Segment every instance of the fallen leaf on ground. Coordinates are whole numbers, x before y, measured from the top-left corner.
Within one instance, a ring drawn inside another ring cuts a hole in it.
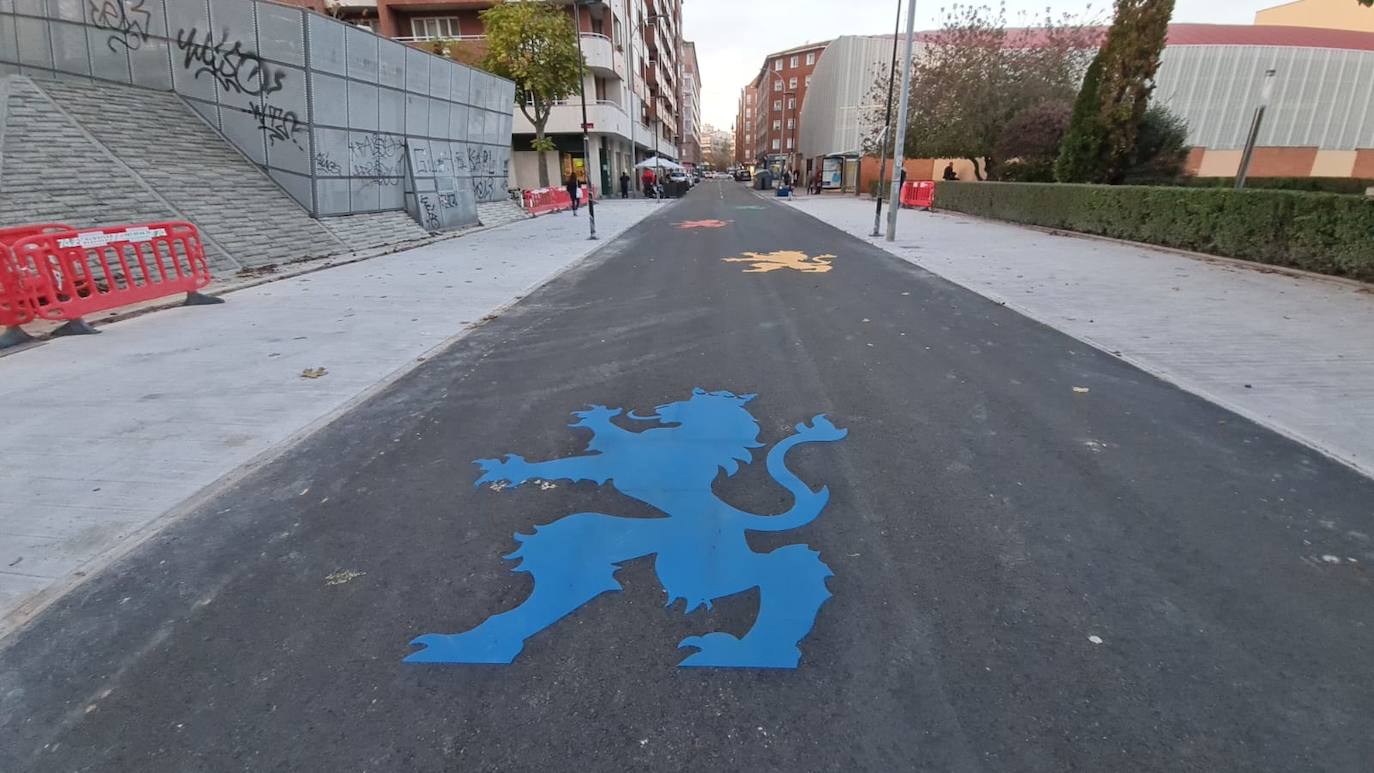
[[[357,578],[365,575],[365,572],[361,572],[349,570],[341,570],[328,575],[325,579],[326,585],[338,585],[345,584]]]
[[[300,374],[302,378],[313,379],[319,378],[328,373],[327,368],[322,367],[304,369]]]

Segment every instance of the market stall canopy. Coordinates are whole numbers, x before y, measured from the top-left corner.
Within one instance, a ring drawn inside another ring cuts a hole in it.
[[[653,167],[661,169],[674,170],[681,170],[685,171],[685,167],[673,161],[659,157],[655,157],[639,162],[635,167]]]

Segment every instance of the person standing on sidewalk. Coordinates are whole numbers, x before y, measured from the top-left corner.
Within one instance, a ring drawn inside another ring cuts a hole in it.
[[[622,172],[619,178],[621,199],[629,199],[629,187],[631,180],[630,176],[627,172],[622,170]]]
[[[566,182],[566,189],[571,200],[572,212],[576,217],[579,206],[581,191],[579,181],[575,172],[570,174]]]

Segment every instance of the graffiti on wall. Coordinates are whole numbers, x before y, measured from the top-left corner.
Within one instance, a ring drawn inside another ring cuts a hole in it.
[[[497,178],[489,177],[471,177],[473,191],[477,200],[481,202],[491,201],[496,194]]]
[[[342,175],[342,166],[327,152],[318,152],[315,156],[315,165],[318,173],[334,175]]]
[[[442,222],[438,214],[436,203],[432,197],[428,195],[423,195],[418,198],[423,209],[423,225],[428,231],[436,232],[442,229]]]
[[[264,131],[271,145],[275,145],[278,141],[290,141],[299,148],[304,149],[296,135],[307,130],[305,124],[301,122],[294,111],[290,111],[271,105],[260,105],[254,102],[250,107],[253,117],[257,122],[258,128]]]
[[[144,8],[145,0],[88,0],[88,9],[92,25],[100,29],[112,32],[105,41],[109,50],[117,52],[121,47],[129,51],[139,50],[149,37],[149,26],[152,16],[151,12]]]
[[[403,155],[406,145],[402,138],[380,133],[371,133],[354,140],[349,144],[350,170],[352,175],[363,179],[372,184],[380,186],[394,186],[399,184],[402,171]]]
[[[194,69],[194,77],[198,79],[203,74],[210,75],[224,90],[252,96],[263,96],[282,90],[286,72],[272,70],[256,52],[244,49],[242,41],[229,42],[230,35],[227,29],[216,39],[212,30],[208,30],[202,35],[193,28],[178,30],[176,37],[177,48],[184,54],[183,67],[188,70]]]

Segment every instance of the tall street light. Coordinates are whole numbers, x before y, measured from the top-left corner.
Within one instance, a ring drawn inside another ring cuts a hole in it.
[[[894,162],[886,240],[890,242],[895,240],[897,220],[900,198],[899,189],[906,131],[913,43],[916,0],[909,0],[906,30],[906,38],[903,66],[900,103],[898,111],[896,137],[894,142],[893,157]]]
[[[897,8],[896,19],[894,23],[894,32],[885,115],[882,133],[882,142],[880,154],[880,164],[877,189],[875,198],[877,199],[873,229],[871,236],[876,237],[880,236],[880,226],[883,197],[882,189],[887,157],[887,143],[892,120],[893,100],[893,88],[896,75],[897,49],[899,36],[902,0],[897,0]]]
[[[1260,99],[1254,113],[1236,178],[1234,189],[1238,191],[1242,190],[1248,173],[1259,132],[1267,105],[1271,97],[1277,69],[1269,68],[1265,72],[1261,87]]]
[[[590,233],[589,240],[597,240],[594,207],[594,197],[590,184],[590,143],[589,132],[591,125],[588,121],[585,87],[586,74],[584,57],[582,51],[580,19],[580,8],[585,4],[589,10],[602,7],[602,0],[573,0],[575,31],[579,55],[579,89],[581,100],[582,128],[584,151],[584,170],[588,177],[588,218]]]

